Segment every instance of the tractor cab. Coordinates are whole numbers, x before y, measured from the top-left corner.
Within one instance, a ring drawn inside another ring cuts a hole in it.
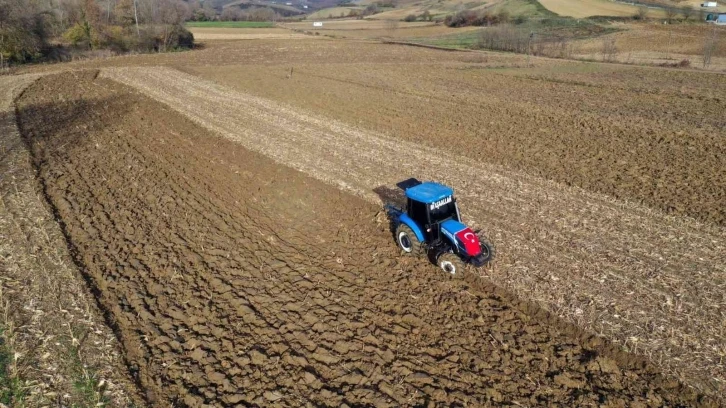
[[[459,211],[451,188],[437,183],[429,182],[425,182],[416,186],[406,189],[405,193],[407,200],[406,211],[409,217],[420,227],[427,241],[432,243],[438,241],[441,237],[441,225],[447,221],[451,220],[456,222],[460,221]]]
[[[411,254],[430,253],[443,270],[455,275],[457,270],[456,265],[460,260],[478,267],[485,265],[491,258],[491,248],[479,239],[477,233],[462,223],[458,207],[451,188],[435,182],[422,182],[415,181],[413,185],[403,186],[407,181],[397,184],[405,190],[406,206],[404,210],[388,205],[389,214],[394,221],[396,241],[404,253]]]

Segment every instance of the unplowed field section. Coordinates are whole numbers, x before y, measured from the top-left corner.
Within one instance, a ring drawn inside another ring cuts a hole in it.
[[[540,319],[535,319],[501,296],[472,287],[465,281],[452,281],[423,262],[399,259],[377,207],[213,135],[182,116],[115,83],[90,73],[42,78],[18,100],[21,130],[32,147],[45,193],[57,213],[78,263],[97,288],[101,303],[112,316],[129,362],[152,404],[197,406],[246,404],[296,406],[414,405],[559,404],[578,406],[603,403],[616,405],[637,401],[654,406],[698,403],[694,395],[674,382],[663,381],[647,364],[608,351],[596,338],[580,341]]]
[[[294,75],[288,80],[289,65],[277,67],[228,65],[183,67],[186,71],[239,91],[319,112],[329,117],[415,143],[434,147],[471,159],[500,165],[559,182],[643,204],[676,215],[686,215],[723,226],[726,221],[726,146],[723,142],[726,128],[726,75],[676,72],[632,68],[579,65],[524,68],[525,63],[480,54],[481,63],[434,66],[414,63],[318,64],[300,65],[295,61]]]
[[[703,385],[726,377],[720,354],[724,344],[723,322],[726,238],[722,229],[668,216],[642,208],[483,163],[468,160],[441,149],[429,149],[246,94],[169,69],[151,68],[132,68],[106,71],[102,73],[139,89],[213,131],[326,182],[354,192],[374,202],[392,199],[393,184],[407,177],[442,181],[456,188],[466,221],[481,227],[498,249],[497,267],[488,277],[524,298],[537,300],[563,317],[649,356],[693,383]]]

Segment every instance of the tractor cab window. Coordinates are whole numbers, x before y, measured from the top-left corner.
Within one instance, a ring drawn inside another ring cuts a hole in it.
[[[458,221],[458,215],[456,207],[456,201],[451,199],[451,202],[447,203],[436,208],[431,209],[430,212],[431,222],[433,223],[442,222],[450,218]]]
[[[409,210],[408,212],[410,217],[415,221],[421,225],[424,225],[428,223],[427,218],[427,204],[413,200],[409,200]]]

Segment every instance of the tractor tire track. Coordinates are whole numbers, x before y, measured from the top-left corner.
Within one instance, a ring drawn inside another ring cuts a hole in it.
[[[485,276],[524,298],[535,300],[561,317],[602,335],[657,362],[663,369],[700,388],[724,391],[726,372],[722,357],[726,343],[722,329],[726,302],[726,234],[723,229],[686,218],[668,216],[647,208],[467,159],[364,130],[267,100],[241,93],[169,68],[148,67],[107,69],[100,75],[130,86],[176,110],[207,129],[323,181],[379,204],[383,190],[389,192],[395,182],[408,177],[439,180],[456,188],[466,220],[481,227],[498,249],[497,267]]]

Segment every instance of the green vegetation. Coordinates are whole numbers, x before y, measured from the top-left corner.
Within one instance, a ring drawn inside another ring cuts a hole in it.
[[[441,36],[424,38],[416,38],[411,41],[421,44],[460,49],[488,49],[524,53],[531,53],[535,55],[546,55],[554,57],[566,57],[573,54],[572,41],[600,36],[618,31],[616,27],[586,19],[577,19],[566,17],[531,19],[513,17],[510,24],[505,22],[489,27]]]
[[[481,32],[481,30],[471,30],[466,32],[434,37],[425,37],[412,39],[411,42],[427,45],[449,48],[466,49],[475,49]]]
[[[194,22],[188,22],[185,24],[187,28],[257,28],[267,28],[274,27],[274,23],[270,22],[246,21],[198,21]]]
[[[105,395],[106,387],[106,383],[100,379],[96,371],[92,368],[85,365],[81,359],[77,344],[77,339],[86,337],[83,333],[74,328],[71,332],[71,339],[63,341],[67,349],[66,361],[70,364],[70,372],[72,377],[74,400],[70,407],[106,407],[110,402],[109,398]]]
[[[528,18],[536,18],[557,17],[557,15],[544,7],[538,0],[507,0],[492,7],[490,11],[493,13],[505,12],[512,16],[520,16]]]
[[[14,352],[8,344],[8,333],[6,333],[6,328],[0,325],[0,404],[4,404],[7,406],[20,406],[25,398],[26,394],[22,382],[15,372],[14,356]]]

